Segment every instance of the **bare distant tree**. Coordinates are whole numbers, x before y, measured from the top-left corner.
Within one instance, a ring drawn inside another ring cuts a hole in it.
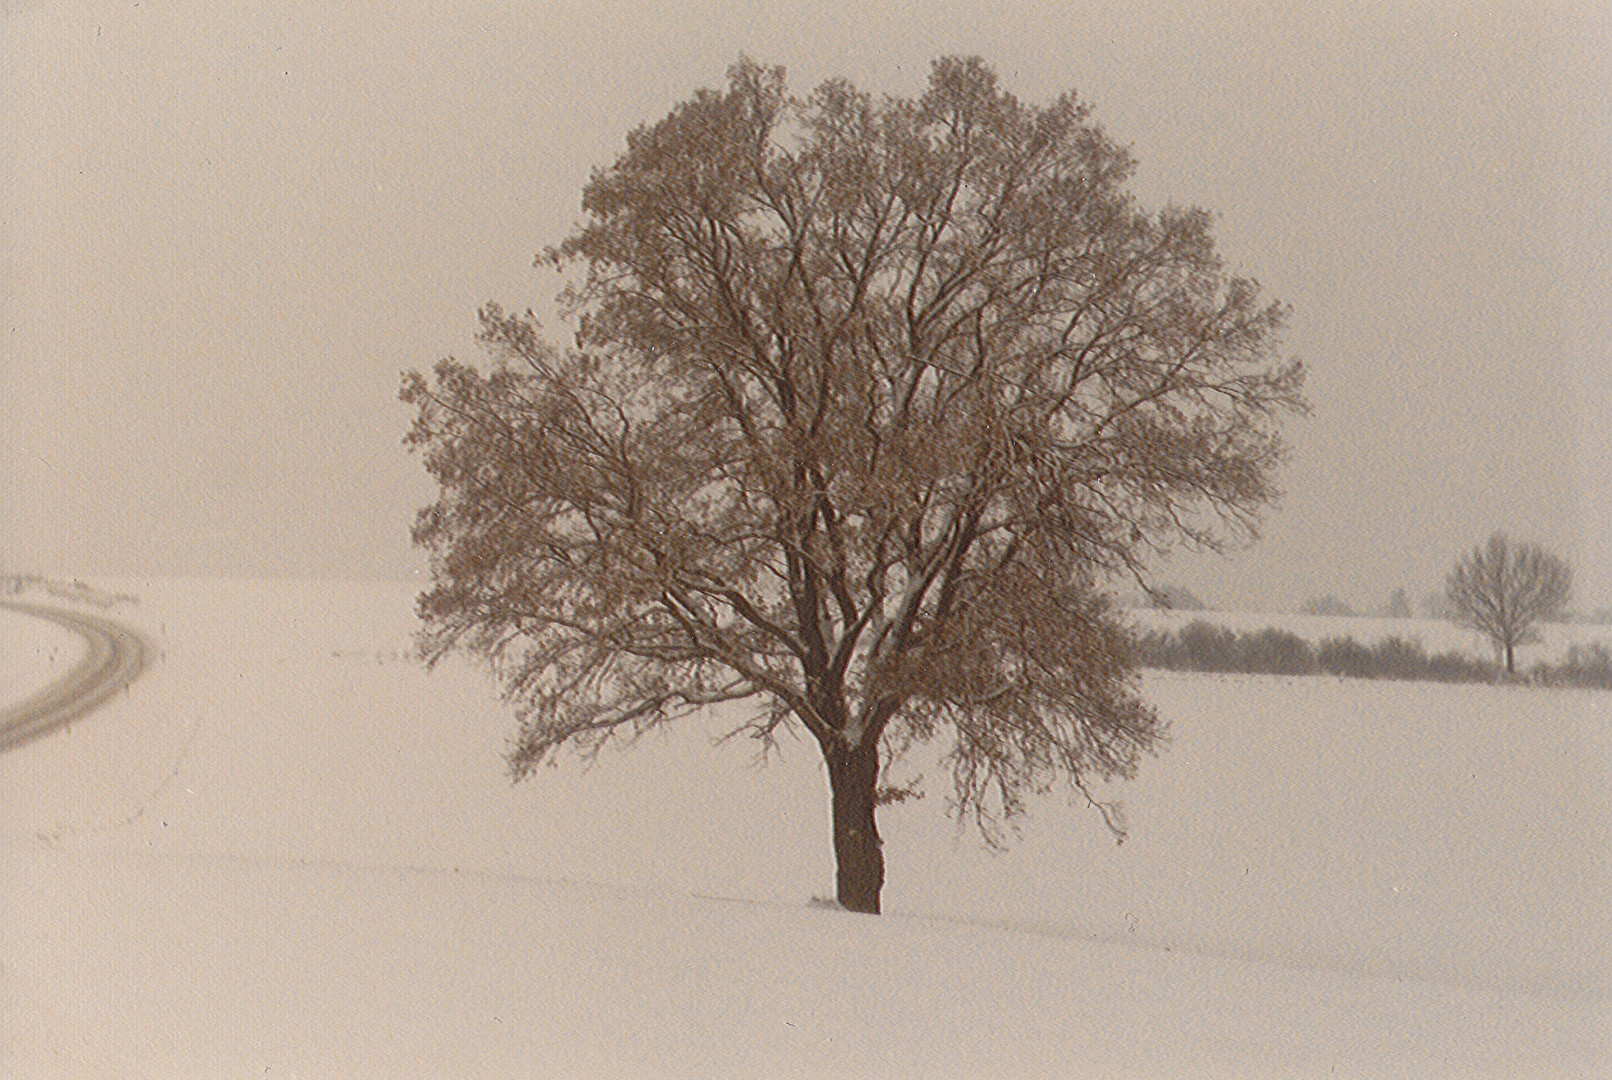
[[[521,720],[511,768],[522,777],[569,745],[584,752],[717,704],[744,703],[734,722],[769,746],[781,726],[798,725],[818,744],[828,770],[840,903],[877,913],[885,873],[875,809],[899,794],[883,770],[911,742],[946,736],[956,809],[987,831],[1050,781],[1129,776],[1163,736],[1163,722],[1136,694],[1133,640],[1099,583],[1124,574],[1141,579],[1149,554],[1251,532],[1282,453],[1277,419],[1302,407],[1300,365],[1277,355],[1283,309],[1221,269],[1204,211],[1141,212],[1124,189],[1133,164],[1069,95],[1044,108],[1018,103],[979,60],[939,60],[920,100],[875,99],[838,80],[801,99],[786,93],[781,70],[740,62],[725,92],[702,91],[658,123],[630,133],[625,153],[584,188],[585,223],[540,262],[587,271],[568,299],[581,318],[576,352],[545,345],[534,319],[484,309],[481,338],[498,360],[490,375],[451,360],[404,380],[403,399],[420,410],[409,439],[442,487],[413,534],[432,554],[434,586],[420,601],[429,657],[464,647],[493,661]]]
[[[1570,598],[1571,570],[1566,563],[1532,543],[1513,546],[1504,534],[1498,533],[1462,558],[1447,578],[1445,594],[1451,610],[1451,621],[1486,634],[1503,660],[1508,675],[1515,673],[1515,647],[1538,640],[1535,624],[1558,616]]]
[[[1309,598],[1299,607],[1298,614],[1310,616],[1341,617],[1355,617],[1358,613],[1350,604],[1330,594],[1323,596]]]
[[[1398,586],[1392,593],[1383,611],[1383,615],[1388,618],[1403,619],[1413,618],[1414,613],[1410,603],[1406,589]]]

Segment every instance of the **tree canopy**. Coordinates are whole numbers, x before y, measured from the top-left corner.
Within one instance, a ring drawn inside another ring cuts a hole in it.
[[[401,396],[419,412],[408,440],[442,488],[413,531],[432,556],[434,586],[419,601],[428,657],[464,647],[493,661],[520,719],[510,764],[519,777],[570,744],[584,751],[715,705],[737,707],[743,730],[768,741],[786,724],[809,731],[828,763],[841,903],[877,912],[884,872],[875,819],[882,767],[915,741],[946,737],[955,809],[993,831],[1050,780],[1127,777],[1164,736],[1164,723],[1137,694],[1132,638],[1106,590],[1175,545],[1213,548],[1251,535],[1283,454],[1278,421],[1303,408],[1301,365],[1278,352],[1284,309],[1221,265],[1204,210],[1138,208],[1125,188],[1134,163],[1070,93],[1041,108],[1016,101],[979,59],[940,59],[921,98],[876,100],[840,79],[793,97],[780,69],[737,63],[725,91],[700,91],[659,122],[629,133],[625,152],[584,187],[584,222],[538,261],[572,274],[563,298],[578,322],[574,348],[549,345],[535,318],[486,306],[480,336],[495,360],[489,373],[446,359],[434,380],[408,373]]]
[[[1518,646],[1538,640],[1536,623],[1559,615],[1569,600],[1572,576],[1569,565],[1531,542],[1514,546],[1505,534],[1499,533],[1461,558],[1446,580],[1446,593],[1452,621],[1488,636],[1510,675],[1515,673],[1515,651]]]

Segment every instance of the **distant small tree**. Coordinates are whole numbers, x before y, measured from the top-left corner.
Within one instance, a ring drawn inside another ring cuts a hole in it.
[[[1420,642],[1413,639],[1405,639],[1395,636],[1390,636],[1378,641],[1371,651],[1377,671],[1375,677],[1408,680],[1421,679],[1427,676],[1428,658]]]
[[[1308,616],[1353,617],[1358,613],[1350,605],[1335,596],[1329,594],[1321,597],[1313,597],[1305,601],[1297,613]]]
[[[782,71],[740,62],[726,91],[701,91],[657,123],[630,132],[621,158],[593,174],[583,193],[584,224],[540,262],[582,272],[567,299],[580,318],[575,351],[550,347],[533,318],[484,309],[481,336],[498,361],[490,374],[451,360],[404,379],[403,400],[419,409],[409,440],[442,490],[418,518],[413,538],[431,551],[434,586],[419,601],[428,657],[463,647],[492,661],[520,718],[510,765],[522,777],[569,745],[585,753],[721,703],[765,746],[791,726],[817,742],[827,770],[840,904],[877,913],[886,872],[875,812],[893,796],[883,770],[915,741],[946,738],[956,811],[993,830],[1051,782],[1127,777],[1163,737],[1164,723],[1138,695],[1133,636],[1103,587],[1175,544],[1212,548],[1253,528],[1283,451],[1276,422],[1303,406],[1300,366],[1277,348],[1284,309],[1223,269],[1203,211],[1142,212],[1125,188],[1133,163],[1071,95],[1039,108],[1019,103],[978,59],[945,59],[918,100],[877,99],[838,79],[801,98],[786,92]]]
[[[1244,665],[1243,656],[1236,633],[1230,629],[1198,619],[1179,630],[1176,638],[1184,659],[1184,666],[1189,670],[1224,672],[1241,670]]]
[[[1371,650],[1350,637],[1334,637],[1322,641],[1316,649],[1316,660],[1320,670],[1340,676],[1365,679],[1376,677],[1377,666]]]
[[[1273,628],[1268,628],[1244,636],[1240,644],[1247,670],[1251,672],[1284,675],[1304,675],[1313,673],[1317,667],[1314,651],[1307,641],[1291,632]]]
[[[1414,614],[1406,591],[1402,586],[1393,591],[1383,611],[1383,615],[1388,618],[1403,619],[1412,618]]]
[[[1454,623],[1480,632],[1490,639],[1509,676],[1515,674],[1515,647],[1538,640],[1535,624],[1558,616],[1568,601],[1571,588],[1571,570],[1565,562],[1532,543],[1513,546],[1504,534],[1498,533],[1460,559],[1447,579],[1445,593]]]

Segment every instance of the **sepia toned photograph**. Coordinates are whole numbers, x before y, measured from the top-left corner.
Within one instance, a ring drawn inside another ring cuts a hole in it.
[[[1433,1078],[1596,1078],[1612,1074],[1612,9],[1600,1],[840,0],[268,3],[0,0],[0,968],[0,1078]]]

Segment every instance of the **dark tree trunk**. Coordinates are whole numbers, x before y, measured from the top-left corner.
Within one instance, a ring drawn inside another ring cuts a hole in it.
[[[837,868],[837,900],[847,910],[872,914],[880,913],[880,896],[884,880],[883,846],[876,827],[876,790],[879,767],[877,740],[870,740],[871,745],[854,748],[835,747],[825,750],[832,797],[833,837]]]

